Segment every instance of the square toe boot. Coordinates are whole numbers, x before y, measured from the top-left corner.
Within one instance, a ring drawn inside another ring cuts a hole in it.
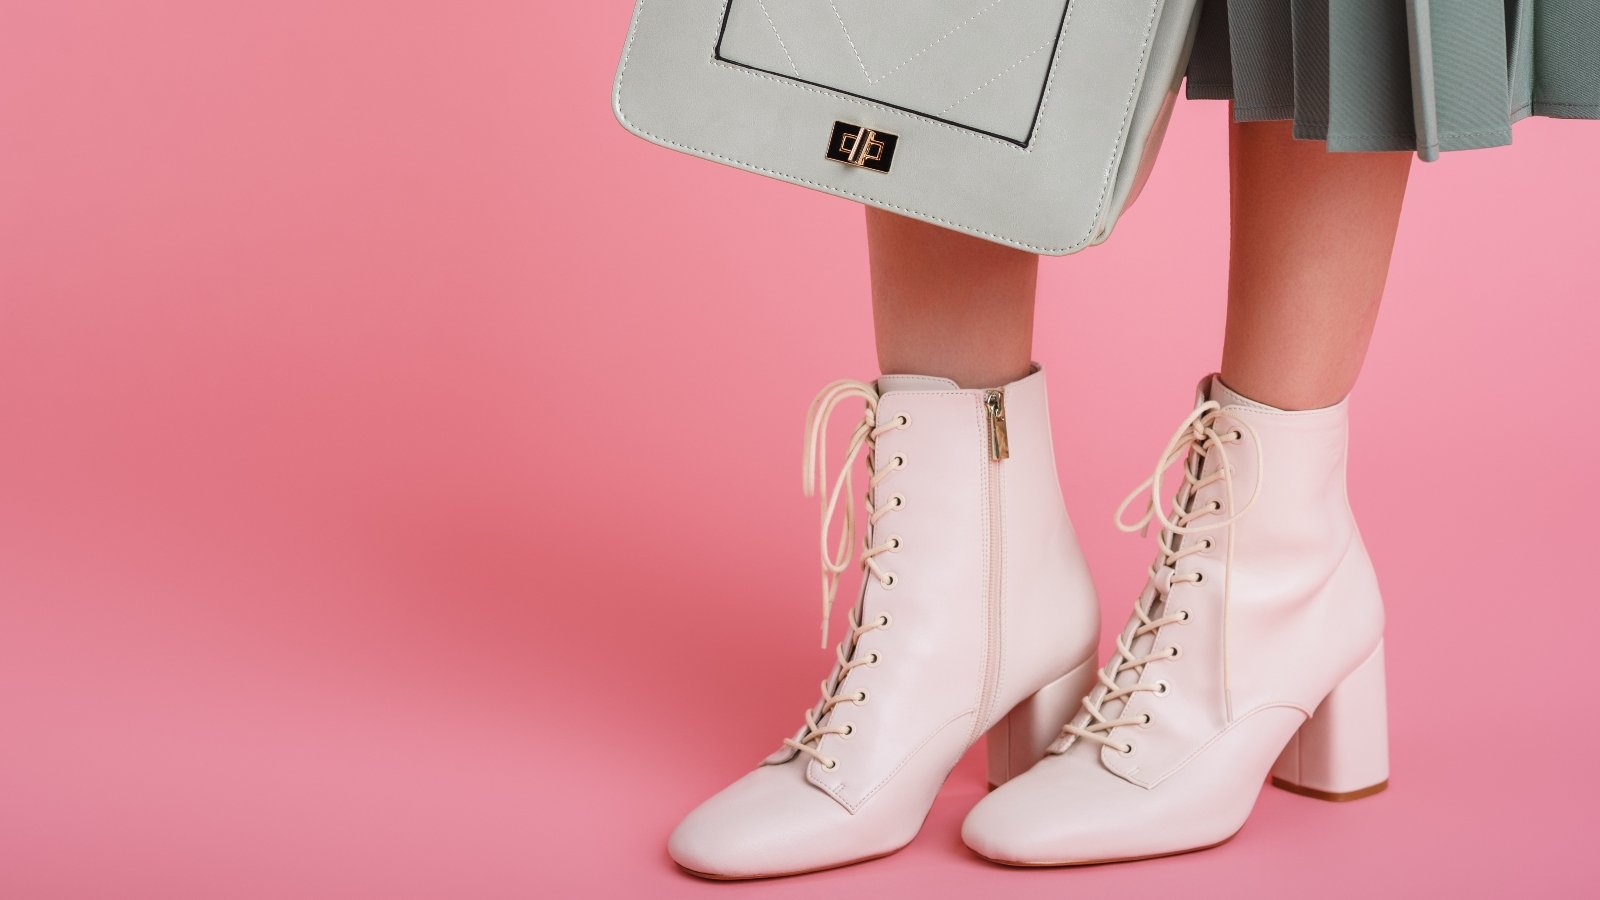
[[[1347,403],[1310,411],[1280,411],[1237,395],[1213,376],[1201,382],[1197,403],[1162,454],[1155,473],[1119,510],[1119,527],[1138,531],[1155,519],[1163,528],[1147,584],[1082,710],[1038,764],[976,804],[963,825],[963,840],[989,860],[1018,865],[1074,865],[1148,858],[1210,847],[1228,839],[1243,825],[1269,772],[1277,785],[1323,799],[1351,799],[1381,790],[1388,776],[1382,645],[1383,612],[1376,579],[1349,508],[1345,483]],[[1183,479],[1170,510],[1158,502],[1163,472],[1183,459]],[[1147,511],[1140,521],[1124,526],[1120,515],[1148,489]]]
[[[1028,377],[992,390],[966,390],[943,378],[886,375],[873,384],[845,380],[825,388],[808,414],[807,488],[825,465],[826,424],[838,404],[859,399],[866,407],[831,486],[821,489],[825,647],[829,606],[860,530],[862,587],[818,700],[796,733],[749,773],[693,810],[668,839],[671,858],[692,874],[721,879],[771,877],[825,869],[886,855],[913,840],[951,769],[976,739],[990,733],[990,781],[1002,782],[1040,758],[1094,680],[1098,614],[1092,583],[1063,504],[1052,449],[1043,372],[1036,367]],[[853,461],[864,453],[869,477],[860,529],[851,503]],[[843,519],[837,544],[829,538],[834,518]]]

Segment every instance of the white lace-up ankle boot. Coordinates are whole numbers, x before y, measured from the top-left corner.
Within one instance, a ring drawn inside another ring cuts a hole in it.
[[[807,492],[824,463],[825,424],[838,403],[858,398],[866,404],[842,467],[823,499],[824,647],[827,641],[827,608],[850,559],[855,528],[850,469],[863,450],[870,476],[860,559],[864,583],[820,698],[797,733],[754,770],[692,811],[669,838],[669,854],[693,874],[724,879],[771,877],[835,867],[893,853],[914,838],[943,782],[971,743],[990,733],[990,780],[1001,782],[1040,758],[1094,680],[1098,611],[1090,578],[1062,502],[1053,455],[1043,372],[1036,368],[1028,377],[994,390],[963,390],[948,379],[886,375],[874,385],[850,381],[833,383],[814,401],[808,419]],[[843,505],[839,543],[830,552],[829,525]]]
[[[982,800],[968,816],[962,832],[967,845],[989,860],[1020,865],[1073,865],[1147,858],[1205,848],[1225,841],[1241,828],[1269,771],[1281,787],[1324,799],[1352,799],[1382,790],[1388,776],[1382,641],[1383,613],[1376,580],[1350,511],[1345,488],[1346,403],[1311,411],[1280,411],[1238,396],[1213,376],[1201,383],[1198,404],[1175,434],[1152,477],[1125,501],[1117,523],[1126,530],[1142,529],[1154,518],[1164,527],[1149,581],[1083,709],[1037,766]],[[1187,454],[1182,483],[1169,513],[1159,504],[1162,474]],[[1139,522],[1123,526],[1120,515],[1148,489],[1148,509]]]

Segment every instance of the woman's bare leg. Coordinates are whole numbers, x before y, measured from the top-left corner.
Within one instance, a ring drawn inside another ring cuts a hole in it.
[[[930,375],[950,378],[965,388],[1000,386],[1029,373],[1038,257],[1034,255],[869,207],[867,217],[876,340],[880,369],[885,373]]]
[[[1335,404],[1350,391],[1361,368],[1371,336],[1389,266],[1411,159],[1410,153],[1328,153],[1320,142],[1293,140],[1289,122],[1256,122],[1231,125],[1232,242],[1227,326],[1221,374],[1225,384],[1246,396],[1283,409],[1309,409]]]
[[[1320,143],[1293,140],[1289,122],[1233,124],[1232,130],[1233,243],[1228,324],[1222,370],[1223,380],[1240,393],[1282,408],[1314,408],[1339,401],[1354,384],[1370,338],[1387,272],[1410,163],[1409,153],[1331,154]],[[871,208],[867,214],[879,363],[882,371],[944,376],[971,387],[1001,384],[1026,374],[1031,352],[1037,256]]]

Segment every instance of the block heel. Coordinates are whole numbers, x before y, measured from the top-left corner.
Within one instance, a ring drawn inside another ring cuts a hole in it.
[[[1309,797],[1335,802],[1359,799],[1381,792],[1388,786],[1389,768],[1383,646],[1381,640],[1374,653],[1324,699],[1317,709],[1290,740],[1273,767],[1271,781],[1278,788]]]
[[[995,788],[1025,771],[1044,756],[1046,749],[1059,734],[1062,727],[1077,714],[1082,698],[1087,695],[1094,683],[1097,660],[1091,656],[1066,674],[1046,685],[1021,702],[987,732],[986,741],[988,778],[990,789]]]

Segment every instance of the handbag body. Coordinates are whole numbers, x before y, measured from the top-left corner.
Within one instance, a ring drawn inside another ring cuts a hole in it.
[[[621,124],[641,137],[670,148],[849,199],[1031,252],[1059,256],[1102,241],[1140,190],[1157,153],[1193,43],[1199,0],[638,0],[615,81],[612,106]]]

